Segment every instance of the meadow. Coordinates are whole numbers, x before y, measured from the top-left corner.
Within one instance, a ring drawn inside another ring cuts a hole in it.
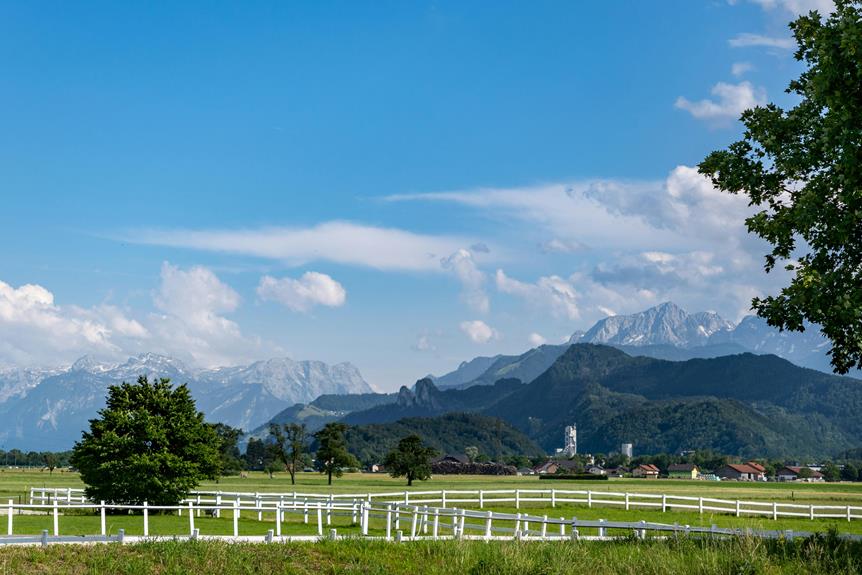
[[[597,493],[604,490],[685,495],[761,501],[776,501],[862,506],[862,484],[842,483],[797,484],[623,479],[604,481],[540,481],[538,477],[438,476],[428,481],[416,483],[409,491],[437,490],[508,489],[589,489]],[[568,519],[605,519],[611,521],[650,521],[694,526],[747,527],[765,529],[791,529],[795,531],[825,531],[832,529],[848,533],[862,533],[862,521],[827,519],[744,517],[705,512],[702,516],[696,512],[679,510],[631,509],[613,507],[558,504],[554,509],[547,503],[523,503],[518,511],[510,504],[490,506],[490,510],[513,513],[517,511]],[[201,490],[257,492],[344,493],[392,492],[408,490],[404,480],[391,478],[387,475],[354,473],[335,479],[331,489],[326,483],[326,478],[316,473],[298,473],[296,486],[291,485],[287,474],[277,474],[272,480],[265,473],[252,473],[247,477],[233,476],[199,485]],[[76,473],[56,471],[52,474],[40,471],[5,470],[0,473],[0,503],[9,500],[26,502],[30,487],[83,487]],[[60,534],[93,534],[99,532],[99,516],[84,512],[60,516]],[[150,518],[150,534],[155,535],[188,534],[189,524],[186,516],[152,514]],[[265,513],[259,522],[256,513],[247,511],[240,514],[239,529],[240,535],[263,535],[274,526],[274,513]],[[14,534],[35,534],[52,527],[52,517],[48,514],[15,515]],[[194,525],[204,535],[229,535],[233,529],[232,512],[224,511],[221,518],[197,517]],[[142,517],[131,515],[109,515],[107,519],[108,532],[113,533],[122,528],[130,535],[143,534]],[[315,517],[308,526],[303,524],[301,514],[287,514],[283,529],[284,535],[316,533]],[[359,533],[349,516],[333,517],[331,526],[343,534]],[[370,521],[371,534],[381,534],[385,525],[380,518]]]

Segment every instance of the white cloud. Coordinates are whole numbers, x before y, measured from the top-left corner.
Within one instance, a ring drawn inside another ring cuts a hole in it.
[[[753,70],[754,66],[749,62],[742,61],[744,62],[736,62],[732,64],[731,71],[734,76],[739,77]]]
[[[308,228],[269,228],[253,230],[142,230],[130,234],[123,240],[143,244],[190,248],[202,250],[245,255],[283,261],[295,266],[314,261],[325,261],[384,270],[419,271],[441,271],[440,259],[466,245],[477,244],[474,239],[450,236],[425,235],[394,228],[377,227],[341,221],[332,221]]]
[[[577,302],[579,296],[573,285],[561,277],[554,275],[540,278],[536,283],[527,283],[516,280],[507,276],[503,271],[498,269],[496,273],[496,288],[503,293],[517,296],[522,298],[535,307],[550,309],[553,314],[571,319],[578,319],[580,315]]]
[[[835,7],[833,0],[750,0],[767,10],[779,9],[794,15],[798,15],[807,14],[811,11],[818,11],[822,16],[831,13]]]
[[[464,249],[460,249],[447,257],[441,259],[441,265],[444,269],[452,271],[462,284],[462,298],[469,307],[481,313],[488,313],[490,305],[489,299],[484,290],[485,274],[477,266],[470,251]]]
[[[582,252],[590,250],[589,246],[575,240],[565,240],[557,238],[552,238],[552,239],[542,243],[539,246],[542,252],[547,253],[560,253],[567,254]]]
[[[160,287],[154,295],[154,303],[159,313],[151,314],[148,322],[155,337],[151,350],[172,355],[201,366],[209,367],[234,364],[258,358],[263,354],[278,353],[277,349],[255,338],[245,337],[238,324],[222,315],[235,311],[242,301],[238,293],[222,281],[210,270],[202,266],[195,266],[185,270],[166,262],[162,265]]]
[[[422,352],[431,352],[436,351],[436,347],[432,341],[429,335],[423,334],[418,337],[416,342],[413,346],[414,350]]]
[[[511,235],[536,245],[530,234],[557,239],[556,248],[569,242],[591,246],[586,251],[572,252],[571,267],[530,282],[517,280],[500,270],[495,277],[498,291],[518,297],[535,309],[545,310],[557,318],[577,321],[584,326],[613,313],[630,313],[670,299],[691,310],[716,309],[731,319],[747,313],[752,295],[771,293],[782,280],[779,272],[764,276],[761,256],[768,251],[764,242],[746,232],[744,220],[754,212],[744,195],[720,193],[694,167],[678,166],[662,181],[588,180],[519,188],[473,190],[390,197],[388,201],[427,201],[455,203],[478,210],[494,221],[505,221]]]
[[[712,88],[711,92],[716,98],[715,100],[705,99],[694,102],[680,96],[675,103],[676,107],[687,111],[697,119],[737,119],[744,110],[758,106],[766,105],[765,91],[760,88],[754,88],[747,80],[738,84],[718,83]]]
[[[484,344],[496,339],[499,339],[500,335],[497,331],[481,320],[474,320],[470,321],[464,321],[460,323],[459,328],[473,343]]]
[[[795,39],[788,37],[776,37],[750,33],[741,33],[730,39],[728,42],[730,46],[735,48],[754,47],[763,47],[774,48],[784,50],[792,50],[796,45]]]
[[[0,280],[0,360],[22,365],[54,365],[72,361],[83,354],[96,352],[104,356],[113,357],[120,353],[121,346],[128,340],[149,338],[149,331],[136,320],[128,318],[122,310],[115,306],[104,304],[88,308],[71,305],[62,306],[55,303],[54,294],[43,286],[32,284],[26,284],[16,288]]]
[[[534,332],[528,335],[528,340],[531,346],[536,347],[543,345],[547,342],[546,338],[538,333]]]
[[[330,307],[339,307],[345,304],[346,298],[346,291],[342,285],[327,274],[310,271],[303,274],[299,280],[287,277],[279,279],[267,275],[262,277],[257,288],[257,294],[261,299],[275,301],[295,311],[305,312],[318,305]]]

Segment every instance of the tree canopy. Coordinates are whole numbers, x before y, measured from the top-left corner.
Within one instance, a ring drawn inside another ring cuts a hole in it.
[[[292,423],[284,424],[270,423],[270,432],[273,442],[271,446],[275,459],[282,462],[290,474],[291,484],[295,484],[296,472],[302,467],[306,451],[307,433],[305,424]]]
[[[776,295],[753,299],[752,308],[773,327],[802,332],[808,322],[820,325],[824,335],[832,341],[831,362],[836,372],[845,373],[854,367],[862,367],[862,13],[862,4],[857,0],[835,0],[835,11],[825,18],[814,11],[790,23],[798,46],[794,57],[807,66],[804,72],[789,84],[787,92],[799,97],[797,105],[787,111],[773,103],[745,111],[740,118],[745,127],[743,138],[721,151],[712,152],[699,166],[699,171],[710,178],[715,186],[725,192],[746,194],[759,210],[746,220],[748,230],[771,244],[771,251],[765,257],[765,270],[770,273],[779,263],[791,274],[789,284]]]
[[[412,486],[414,480],[426,480],[431,477],[430,459],[439,453],[433,448],[424,445],[419,435],[412,434],[399,440],[397,448],[389,452],[384,461],[384,466],[392,477],[406,477],[408,486]]]
[[[357,466],[358,462],[354,456],[349,453],[344,435],[348,427],[342,423],[328,423],[320,430],[314,436],[318,443],[318,448],[316,454],[318,469],[328,477],[328,484],[332,485],[332,476],[342,477],[344,467]]]
[[[213,427],[205,423],[203,414],[197,410],[188,388],[184,384],[174,388],[167,378],[152,382],[142,375],[135,384],[124,383],[109,387],[106,405],[99,413],[99,417],[90,421],[90,429],[74,447],[71,463],[78,469],[85,484],[87,496],[93,500],[124,504],[139,504],[145,501],[155,505],[171,505],[179,503],[200,480],[215,478],[219,472],[221,460],[220,441]]]

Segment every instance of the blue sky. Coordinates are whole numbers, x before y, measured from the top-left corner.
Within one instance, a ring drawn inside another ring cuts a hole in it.
[[[146,350],[172,354],[199,365],[220,365],[276,356],[353,362],[378,389],[390,390],[430,372],[443,373],[475,355],[522,351],[541,341],[555,342],[609,314],[631,312],[671,299],[691,310],[712,309],[735,321],[746,312],[750,298],[780,284],[760,272],[763,246],[746,235],[740,220],[750,211],[743,200],[714,192],[692,169],[705,154],[738,138],[738,111],[761,102],[791,103],[782,89],[797,72],[786,23],[802,10],[829,7],[826,0],[713,1],[462,3],[458,2],[172,3],[0,3],[0,363],[56,366],[87,352],[111,361]]]

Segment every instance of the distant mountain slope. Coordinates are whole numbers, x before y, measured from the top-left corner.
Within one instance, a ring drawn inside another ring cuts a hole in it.
[[[734,325],[714,313],[706,312],[690,314],[670,301],[649,309],[635,314],[611,316],[599,321],[580,338],[581,343],[598,343],[612,345],[642,346],[647,345],[668,345],[685,348],[706,344],[713,334],[723,331],[730,331]]]
[[[394,403],[380,405],[367,410],[352,412],[341,420],[351,425],[392,422],[400,419],[414,417],[428,417],[450,412],[477,412],[485,409],[523,386],[519,380],[505,379],[497,381],[494,385],[478,385],[463,389],[439,390],[430,379],[426,378],[416,382],[413,390],[403,386],[400,390]]]
[[[435,448],[441,453],[463,453],[467,446],[476,446],[480,453],[493,457],[520,454],[531,456],[539,456],[544,454],[543,450],[523,433],[501,420],[477,414],[451,413],[442,416],[423,418],[408,418],[389,423],[361,425],[349,428],[346,437],[349,451],[365,464],[381,462],[389,451],[396,447],[400,439],[413,433],[420,435],[427,444]]]
[[[0,441],[11,447],[27,450],[65,450],[70,448],[103,406],[108,387],[123,381],[134,382],[141,375],[170,378],[174,384],[186,383],[208,420],[223,422],[236,427],[251,429],[267,421],[282,409],[299,402],[309,402],[324,393],[365,393],[373,391],[363,379],[356,368],[349,364],[328,365],[320,362],[298,362],[287,359],[277,359],[259,362],[252,365],[211,370],[195,370],[186,366],[179,360],[154,354],[143,354],[118,365],[102,364],[89,357],[82,358],[69,368],[41,374],[36,383],[19,375],[13,385],[8,383],[10,375],[0,379],[0,394],[6,389],[6,399],[0,403]]]
[[[442,389],[450,387],[458,387],[470,382],[481,376],[484,372],[502,356],[497,355],[490,357],[480,356],[468,361],[463,362],[453,371],[439,377],[429,376],[438,388]]]
[[[857,416],[862,408],[862,384],[852,379],[833,376],[798,367],[774,356],[742,355],[674,362],[629,356],[611,347],[582,344],[573,345],[545,374],[488,408],[485,412],[505,419],[526,432],[548,450],[561,445],[563,426],[577,422],[580,444],[584,450],[601,451],[618,448],[619,442],[630,441],[652,451],[673,451],[679,449],[712,449],[748,455],[825,455],[856,445],[862,440],[862,423]]]

